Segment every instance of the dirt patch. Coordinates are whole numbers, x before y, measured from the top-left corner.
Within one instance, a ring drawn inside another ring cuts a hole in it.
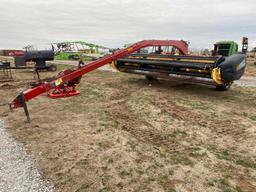
[[[256,125],[256,92],[255,88],[234,86],[228,92],[217,92],[212,87],[176,83],[169,81],[148,82],[141,76],[103,71],[96,71],[85,76],[78,88],[81,92],[80,96],[56,100],[51,100],[44,95],[28,103],[31,114],[32,124],[25,123],[25,118],[21,108],[12,113],[7,113],[5,119],[8,124],[9,130],[15,138],[25,144],[28,152],[36,159],[37,163],[45,177],[54,183],[58,191],[185,191],[210,191],[256,191],[256,185]],[[1,104],[5,103],[23,87],[11,87],[11,89],[0,89]],[[9,109],[2,104],[1,115]],[[28,79],[28,74],[18,78]]]
[[[256,76],[256,66],[253,61],[249,61],[247,64],[246,70],[245,74],[249,76]]]
[[[235,82],[235,85],[242,87],[251,87],[255,88],[256,86],[256,76],[245,76],[243,77],[238,81]]]

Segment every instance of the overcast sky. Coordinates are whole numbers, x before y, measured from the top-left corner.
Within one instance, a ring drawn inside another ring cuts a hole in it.
[[[220,40],[234,40],[240,43],[243,36],[249,37],[250,48],[256,46],[256,0],[213,0],[209,1],[203,0],[0,0],[0,48],[21,48],[28,44],[46,44],[52,42],[58,42],[72,40],[81,40],[104,45],[111,48],[120,47],[124,44],[134,42],[145,39],[182,39],[190,42],[190,47],[197,48],[211,48],[213,43]]]

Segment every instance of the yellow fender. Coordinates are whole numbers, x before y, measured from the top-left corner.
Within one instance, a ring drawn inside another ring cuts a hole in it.
[[[221,72],[219,66],[218,68],[214,68],[212,71],[212,75],[211,73],[212,78],[215,82],[217,85],[223,85],[224,83],[221,78]]]

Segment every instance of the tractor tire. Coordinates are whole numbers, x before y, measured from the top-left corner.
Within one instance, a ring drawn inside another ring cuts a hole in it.
[[[216,85],[216,90],[219,91],[226,91],[231,87],[232,83],[224,83],[226,84],[219,86],[221,85]]]
[[[68,58],[70,60],[79,60],[80,58],[80,56],[78,55],[69,55]]]
[[[56,65],[53,65],[49,66],[50,67],[46,70],[49,71],[53,72],[57,71],[57,66]]]
[[[156,81],[157,79],[157,77],[150,76],[146,76],[146,79],[149,81]]]

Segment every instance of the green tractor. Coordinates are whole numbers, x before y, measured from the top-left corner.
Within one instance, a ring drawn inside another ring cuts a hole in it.
[[[216,56],[220,55],[223,56],[227,57],[237,53],[238,51],[238,44],[236,42],[232,41],[220,41],[222,42],[218,42],[214,44],[214,48],[213,55]]]
[[[216,43],[215,42],[214,47],[213,56],[222,56],[227,57],[235,54],[238,53],[238,44],[236,42],[232,41],[221,41]],[[248,39],[247,37],[243,37],[242,42],[242,52],[243,54],[247,54],[248,46]]]

